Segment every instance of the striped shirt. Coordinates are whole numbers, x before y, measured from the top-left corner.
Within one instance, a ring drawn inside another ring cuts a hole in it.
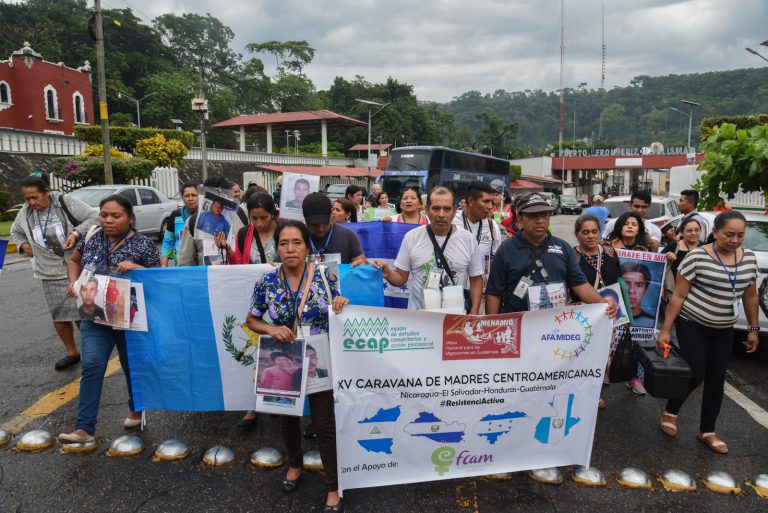
[[[688,253],[678,268],[678,273],[690,282],[690,290],[683,304],[680,315],[686,319],[713,328],[731,328],[736,322],[737,316],[734,310],[734,292],[736,298],[740,299],[746,289],[756,282],[758,267],[754,253],[748,249],[743,249],[743,259],[739,262],[735,292],[731,284],[737,266],[726,266],[731,276],[730,280],[727,272],[718,261],[707,253],[703,246]]]

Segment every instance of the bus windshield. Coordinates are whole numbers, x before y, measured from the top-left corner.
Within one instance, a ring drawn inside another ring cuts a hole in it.
[[[414,151],[393,152],[390,157],[387,166],[387,171],[425,171],[429,169],[431,152],[427,150],[412,150]]]

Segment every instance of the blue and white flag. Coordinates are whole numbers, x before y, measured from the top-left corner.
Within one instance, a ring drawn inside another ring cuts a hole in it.
[[[367,259],[371,261],[377,259],[387,262],[392,269],[403,239],[406,233],[421,225],[390,222],[349,223],[344,225],[357,233]],[[394,287],[384,281],[384,307],[407,309],[409,294],[407,283],[401,287]]]
[[[269,265],[237,265],[233,266],[188,267],[136,270],[131,273],[131,281],[143,283],[148,326],[147,332],[126,331],[128,354],[134,400],[137,411],[156,409],[195,411],[247,410],[254,408],[253,367],[259,336],[247,328],[246,321],[254,286],[273,267]],[[370,305],[381,304],[381,271],[368,266],[339,266],[342,293],[353,304]]]
[[[8,244],[8,240],[0,240],[0,272],[1,272],[4,264],[4,260],[6,253]]]

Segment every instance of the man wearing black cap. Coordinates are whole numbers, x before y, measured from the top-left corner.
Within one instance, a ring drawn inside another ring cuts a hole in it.
[[[528,193],[521,198],[518,205],[519,222],[522,230],[502,244],[493,261],[486,290],[486,313],[491,314],[526,311],[532,309],[559,306],[557,297],[563,305],[567,299],[567,289],[571,289],[586,303],[597,303],[606,302],[587,281],[576,260],[574,250],[563,240],[552,236],[549,232],[549,220],[553,209],[544,197],[536,193]],[[616,305],[609,305],[607,312],[611,317],[615,314]],[[528,294],[531,287],[538,291],[533,294]]]
[[[367,262],[360,242],[355,232],[342,225],[331,223],[332,204],[329,198],[321,193],[315,192],[306,196],[302,205],[305,222],[311,235],[310,241],[312,254],[316,256],[321,256],[325,259],[343,264],[361,265]]]

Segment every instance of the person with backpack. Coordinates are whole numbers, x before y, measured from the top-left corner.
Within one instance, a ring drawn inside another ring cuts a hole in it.
[[[28,257],[33,257],[32,266],[34,276],[42,281],[43,293],[51,315],[54,328],[66,349],[66,355],[55,363],[55,370],[62,370],[80,362],[80,356],[74,336],[74,322],[78,322],[80,318],[75,300],[66,296],[67,284],[66,263],[76,243],[98,219],[98,213],[80,200],[62,193],[50,191],[47,178],[42,172],[34,172],[20,183],[20,191],[25,199],[25,204],[18,213],[11,227],[11,239]]]
[[[277,257],[273,235],[277,222],[277,210],[272,197],[267,193],[257,193],[250,196],[247,202],[247,207],[250,223],[240,228],[235,237],[236,244],[234,250],[224,237],[219,237],[216,242],[227,251],[229,264],[259,264],[273,263]]]
[[[197,185],[192,183],[187,183],[181,186],[181,195],[184,204],[178,209],[172,212],[168,219],[164,236],[162,243],[162,248],[161,267],[167,267],[170,260],[177,264],[177,258],[180,248],[181,234],[185,227],[185,223],[188,218],[197,212],[198,206],[198,192]]]
[[[200,230],[196,230],[197,218],[198,216],[196,212],[190,216],[185,223],[185,229],[182,231],[180,248],[178,254],[178,266],[201,266],[205,265],[205,257],[203,245],[203,238],[201,237]],[[229,191],[231,192],[234,184],[226,178],[222,176],[215,176],[207,178],[203,184],[204,188],[205,187]],[[241,217],[244,218],[242,226],[248,224],[247,216],[241,208],[236,208],[236,219]]]

